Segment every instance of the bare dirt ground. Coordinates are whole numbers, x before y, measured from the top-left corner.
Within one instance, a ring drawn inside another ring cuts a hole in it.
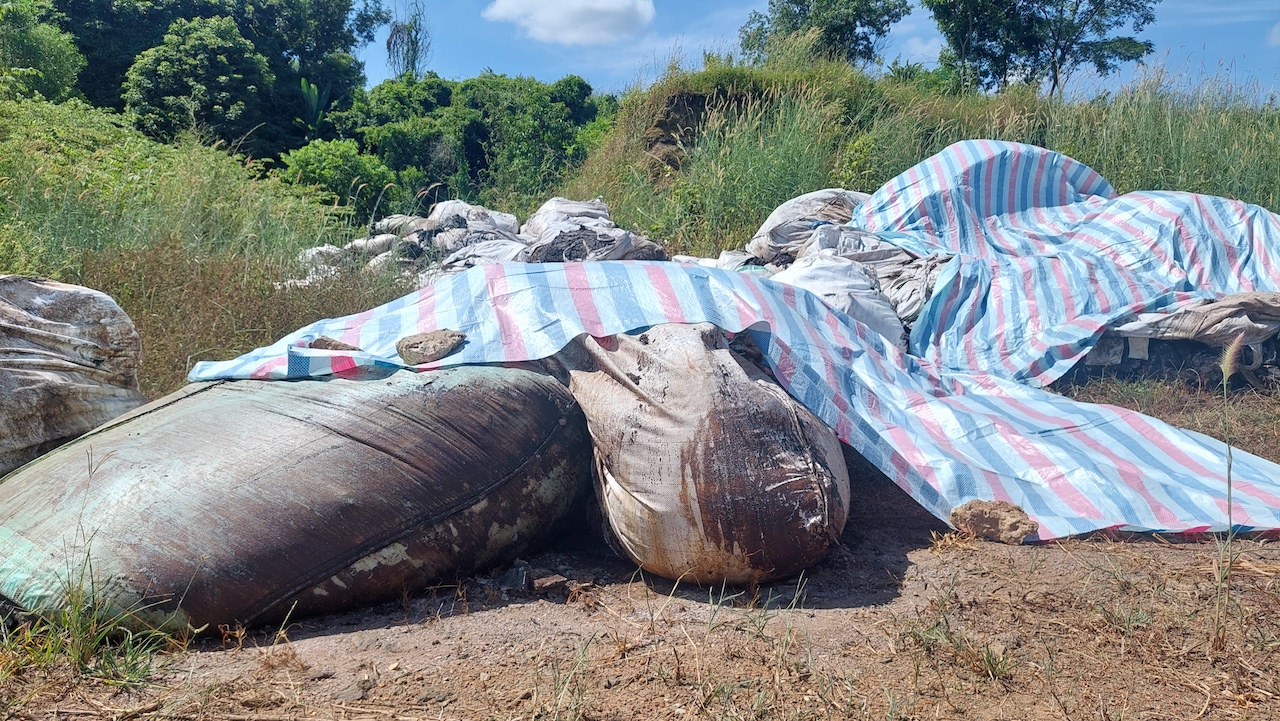
[[[259,721],[291,719],[910,719],[1264,719],[1280,717],[1280,592],[1280,547],[1264,540],[1240,541],[1229,595],[1217,583],[1218,542],[1100,538],[1030,546],[1009,546],[958,538],[886,480],[865,476],[856,486],[854,510],[839,548],[800,580],[752,590],[699,588],[644,576],[597,541],[581,536],[527,560],[549,588],[526,592],[502,590],[505,567],[367,612],[299,621],[277,630],[199,640],[184,651],[162,656],[161,669],[145,687],[123,690],[100,685],[49,683],[13,714],[16,718],[196,718]]]

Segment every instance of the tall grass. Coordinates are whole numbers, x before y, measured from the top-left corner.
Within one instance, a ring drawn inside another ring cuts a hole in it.
[[[194,254],[174,238],[165,238],[149,246],[88,251],[76,281],[111,295],[132,318],[144,345],[139,375],[142,392],[152,399],[183,386],[189,367],[199,360],[225,360],[274,341],[297,328],[320,319],[356,313],[392,300],[408,292],[409,287],[397,277],[349,269],[321,283],[297,287],[282,287],[287,268],[233,253]]]
[[[356,312],[388,301],[408,291],[398,279],[352,271],[323,284],[300,288],[281,287],[281,282],[306,272],[294,262],[299,249],[329,242],[340,244],[361,233],[343,214],[309,194],[263,173],[263,164],[187,138],[172,146],[153,142],[106,112],[78,103],[21,102],[0,102],[0,272],[40,275],[82,284],[111,294],[132,317],[144,343],[140,379],[144,393],[153,398],[180,387],[191,364],[198,360],[227,358],[264,344],[313,320]]]
[[[87,680],[119,688],[135,688],[146,684],[154,671],[158,653],[185,648],[186,640],[152,628],[140,619],[148,608],[116,609],[96,591],[90,558],[86,556],[76,567],[70,568],[64,581],[62,607],[40,614],[26,614],[0,601],[0,719],[21,712],[26,704],[41,695],[60,695],[80,681]]]
[[[298,249],[352,232],[344,217],[303,191],[263,175],[262,162],[231,156],[222,148],[204,146],[193,137],[172,146],[153,142],[108,113],[77,102],[60,104],[32,101],[0,102],[0,263],[19,264],[53,275],[75,270],[80,252],[144,247],[167,238],[177,238],[192,254],[237,253],[263,260],[291,258]]]
[[[1138,190],[1177,190],[1232,197],[1280,211],[1280,109],[1264,102],[1257,93],[1224,80],[1212,80],[1194,88],[1179,87],[1177,78],[1155,70],[1131,86],[1083,103],[1040,97],[1027,89],[1015,89],[995,96],[973,95],[954,97],[932,95],[909,85],[889,88],[886,105],[866,128],[855,129],[837,164],[836,178],[871,190],[955,141],[982,138],[1031,143],[1067,154],[1091,166],[1123,193]]]
[[[835,111],[809,90],[777,96],[769,95],[740,104],[724,103],[709,110],[702,130],[688,147],[679,172],[666,168],[662,180],[654,186],[644,169],[633,169],[616,188],[615,216],[625,225],[638,226],[678,247],[697,253],[712,254],[723,244],[720,238],[750,236],[770,209],[794,196],[825,184],[830,177],[835,152],[844,136]]]

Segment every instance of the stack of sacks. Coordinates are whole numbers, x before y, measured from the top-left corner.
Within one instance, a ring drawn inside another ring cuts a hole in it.
[[[517,217],[454,199],[436,204],[428,216],[390,215],[371,225],[369,235],[340,247],[329,245],[304,250],[298,259],[308,270],[307,279],[290,281],[288,285],[307,285],[333,276],[340,265],[355,262],[372,271],[400,268],[422,288],[445,276],[476,266],[508,262],[561,262],[615,260],[667,260],[663,248],[642,235],[618,227],[610,218],[607,205],[601,200],[573,201],[557,197],[548,201],[520,228]]]

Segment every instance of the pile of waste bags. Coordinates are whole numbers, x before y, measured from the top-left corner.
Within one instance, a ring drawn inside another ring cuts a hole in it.
[[[437,578],[511,559],[591,503],[598,504],[612,545],[653,574],[704,584],[761,582],[796,574],[836,546],[849,513],[851,469],[873,465],[939,518],[1004,541],[1046,540],[1104,529],[1187,532],[1280,528],[1280,466],[1236,450],[1229,474],[1224,444],[1118,407],[1086,405],[1040,389],[1075,369],[1154,356],[1161,343],[1195,342],[1214,349],[1241,336],[1254,349],[1243,365],[1260,378],[1280,324],[1280,218],[1252,205],[1181,193],[1116,194],[1103,178],[1073,159],[1032,146],[976,140],[953,146],[868,195],[833,187],[780,205],[744,247],[713,258],[665,257],[659,245],[614,225],[603,202],[553,199],[527,220],[455,201],[438,205],[428,217],[391,216],[349,246],[312,249],[313,281],[344,262],[393,265],[419,278],[419,289],[392,303],[347,317],[320,321],[236,359],[197,364],[186,390],[136,410],[12,473],[0,485],[0,596],[32,611],[58,607],[71,578],[92,559],[92,583],[121,608],[145,610],[149,622],[168,625],[258,622],[388,599]]]
[[[369,236],[354,240],[343,247],[327,245],[305,250],[299,259],[311,270],[307,278],[293,283],[308,284],[328,278],[343,264],[357,263],[373,271],[395,268],[415,278],[418,287],[426,286],[442,277],[477,266],[507,262],[532,262],[537,263],[610,260],[666,260],[664,249],[643,235],[619,227],[610,220],[608,207],[602,200],[572,201],[557,197],[545,202],[521,227],[516,217],[454,199],[436,204],[427,217],[391,215],[372,224]]]

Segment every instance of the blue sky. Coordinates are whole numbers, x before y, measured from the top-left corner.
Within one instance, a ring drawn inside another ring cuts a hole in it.
[[[429,68],[449,79],[470,78],[486,68],[509,75],[528,75],[549,82],[569,74],[582,75],[599,91],[620,91],[633,84],[651,79],[674,56],[694,65],[704,50],[736,47],[737,31],[752,10],[764,10],[766,0],[424,0],[434,43]],[[1189,78],[1228,73],[1238,82],[1255,83],[1267,93],[1280,91],[1280,0],[1164,0],[1156,6],[1156,22],[1138,36],[1156,44],[1153,60]],[[893,28],[882,53],[887,61],[896,57],[924,63],[934,63],[943,43],[929,14],[919,8]],[[371,85],[387,77],[384,34],[360,51]],[[1087,88],[1098,81],[1082,76],[1075,79],[1076,88]],[[1132,76],[1132,69],[1107,83],[1115,85]]]

